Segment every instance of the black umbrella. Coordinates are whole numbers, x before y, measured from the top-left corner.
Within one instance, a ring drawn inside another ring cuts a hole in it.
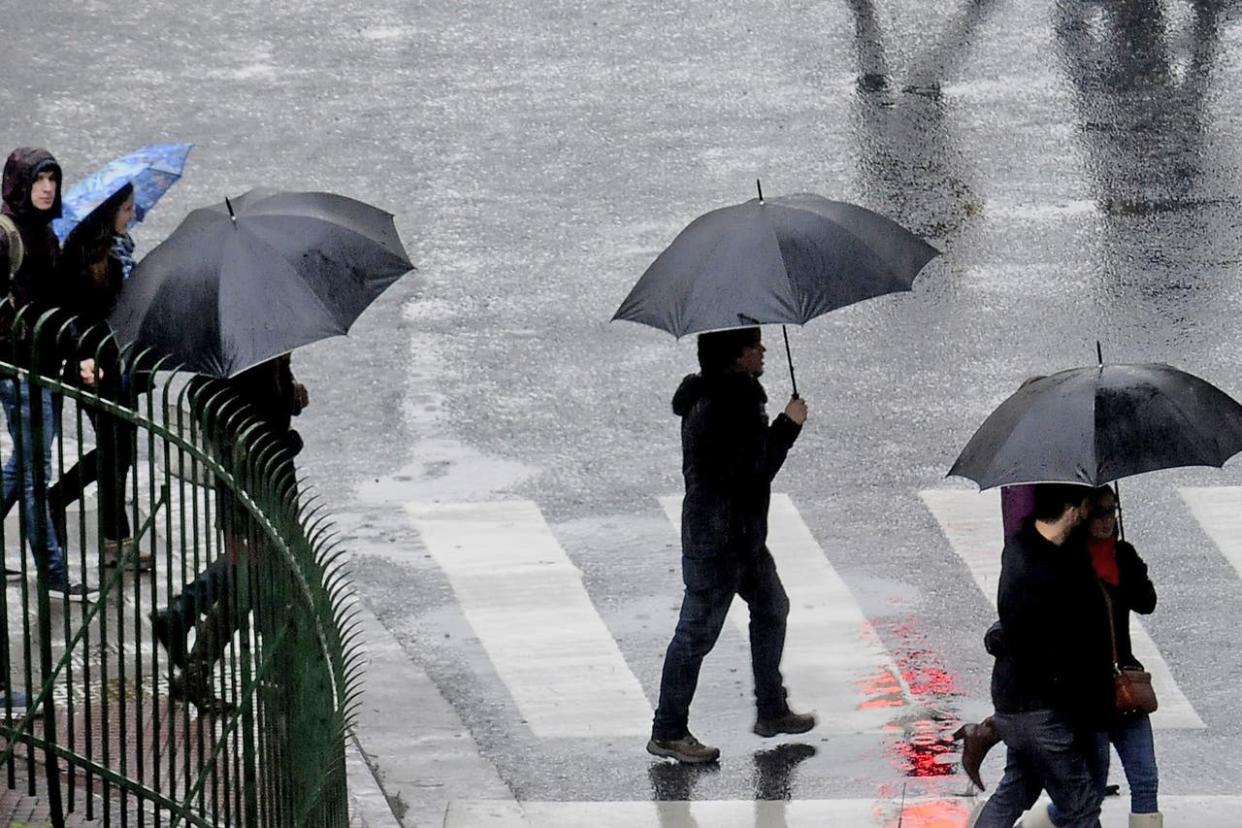
[[[948,473],[974,480],[982,489],[1011,484],[1054,482],[1095,486],[1145,472],[1184,466],[1221,466],[1242,449],[1242,405],[1213,385],[1193,375],[1163,364],[1113,364],[1071,369],[1026,384],[1002,403],[978,429]]]
[[[649,267],[612,317],[646,324],[680,337],[699,332],[775,323],[800,325],[835,309],[888,293],[910,290],[917,274],[939,251],[892,220],[864,208],[806,193],[764,199],[760,189],[758,199],[712,211],[691,222]]]
[[[252,366],[310,342],[345,333],[365,308],[399,277],[413,268],[396,232],[391,214],[355,200],[331,193],[254,190],[236,199],[192,211],[171,235],[137,265],[121,293],[109,320],[121,344],[150,349],[191,371],[219,377],[231,377]]]

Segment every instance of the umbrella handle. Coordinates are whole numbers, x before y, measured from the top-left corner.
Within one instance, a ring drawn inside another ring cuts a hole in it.
[[[799,395],[797,389],[796,380],[789,342],[786,325],[782,325],[782,331],[791,381],[792,389],[792,399],[799,399]]]

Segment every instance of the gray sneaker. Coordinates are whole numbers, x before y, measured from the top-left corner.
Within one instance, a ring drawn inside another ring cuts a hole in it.
[[[683,738],[671,740],[658,740],[652,737],[647,744],[647,751],[651,754],[659,757],[676,759],[680,763],[695,764],[717,762],[721,751],[717,748],[705,745],[688,732]]]
[[[810,730],[818,723],[813,713],[800,714],[792,711],[787,711],[783,716],[769,719],[757,719],[752,732],[762,737],[771,737],[781,734],[801,734]]]

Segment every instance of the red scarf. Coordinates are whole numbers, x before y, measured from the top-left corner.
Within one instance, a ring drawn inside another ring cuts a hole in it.
[[[1120,575],[1116,557],[1116,539],[1111,537],[1104,539],[1088,537],[1088,548],[1093,566],[1098,578],[1114,586],[1119,586]]]

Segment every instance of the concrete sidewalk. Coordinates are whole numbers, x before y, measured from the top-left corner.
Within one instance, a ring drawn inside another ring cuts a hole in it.
[[[473,737],[425,671],[418,666],[366,605],[358,607],[363,640],[371,659],[365,674],[365,692],[348,758],[352,813],[356,824],[368,828],[418,828],[443,825],[453,800],[495,800],[513,803],[513,795],[492,764],[481,755]]]

